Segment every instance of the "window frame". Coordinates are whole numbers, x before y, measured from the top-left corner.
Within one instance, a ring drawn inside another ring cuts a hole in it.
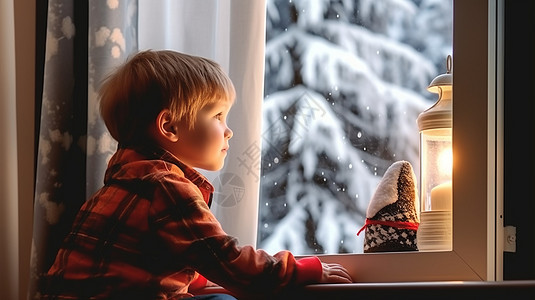
[[[503,129],[502,56],[502,24],[503,0],[454,1],[453,40],[454,73],[453,80],[453,148],[454,158],[453,181],[453,246],[451,251],[374,253],[319,255],[323,262],[335,262],[343,264],[351,274],[355,282],[447,281],[453,280],[484,281],[501,280],[503,254],[502,244],[495,242],[503,239],[503,158]]]

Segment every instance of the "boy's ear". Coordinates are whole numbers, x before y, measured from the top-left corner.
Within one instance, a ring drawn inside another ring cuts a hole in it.
[[[174,142],[178,141],[178,127],[172,122],[171,113],[168,109],[163,109],[158,115],[156,121],[157,130],[160,135],[170,141]]]

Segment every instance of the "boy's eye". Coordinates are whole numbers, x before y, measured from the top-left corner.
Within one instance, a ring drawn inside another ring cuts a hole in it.
[[[219,113],[214,117],[218,120],[222,120],[223,113]]]

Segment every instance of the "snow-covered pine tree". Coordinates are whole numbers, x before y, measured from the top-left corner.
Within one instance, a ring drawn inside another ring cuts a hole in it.
[[[452,50],[452,1],[430,0],[267,0],[267,21],[261,188],[258,246],[271,252],[288,249],[298,254],[362,253],[362,236],[357,238],[356,233],[363,224],[367,206],[377,184],[388,167],[395,161],[406,160],[412,163],[415,171],[419,169],[417,115],[437,100],[426,89],[432,78],[445,71],[445,58]]]

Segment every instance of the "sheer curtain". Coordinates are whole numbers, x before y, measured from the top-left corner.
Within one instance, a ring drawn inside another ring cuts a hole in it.
[[[209,178],[216,188],[212,209],[226,232],[239,238],[241,244],[249,244],[256,245],[260,164],[261,120],[261,106],[263,98],[263,78],[265,31],[265,1],[233,0],[189,1],[158,0],[139,0],[139,49],[169,49],[210,58],[220,63],[229,74],[236,88],[237,96],[236,102],[229,115],[229,125],[234,132],[224,169],[219,172],[202,172]]]
[[[40,111],[37,148],[32,247],[31,253],[29,299],[39,295],[42,276],[51,265],[60,244],[70,227],[75,214],[83,202],[101,186],[107,162],[116,149],[116,144],[107,131],[98,113],[97,93],[100,82],[109,71],[126,60],[129,55],[141,49],[171,49],[211,58],[219,62],[228,72],[236,86],[237,101],[229,117],[229,123],[234,133],[225,169],[220,172],[205,173],[218,190],[214,198],[213,209],[228,233],[238,237],[241,243],[255,244],[258,197],[260,153],[260,118],[263,88],[265,1],[223,1],[85,0],[49,0],[46,24],[37,24],[37,29],[46,26],[45,53],[36,53],[44,58],[42,90],[36,111]],[[12,90],[3,88],[4,83],[10,84],[8,75],[13,65],[2,58],[4,68],[0,74],[2,97],[10,99]],[[2,204],[1,224],[8,228],[18,220],[12,221],[17,215],[9,204]],[[4,168],[12,166],[17,151],[6,147],[1,149],[0,155]],[[11,102],[1,101],[1,122],[11,122],[14,115]],[[13,126],[1,123],[0,138],[6,142],[13,138]],[[16,198],[15,184],[2,180],[7,186],[1,189],[6,198]],[[12,173],[1,173],[1,179],[12,178]],[[1,251],[16,252],[15,248],[5,247]],[[2,47],[2,51],[15,51],[8,47]],[[15,267],[6,261],[5,265],[11,268]],[[17,284],[8,280],[5,284]]]

